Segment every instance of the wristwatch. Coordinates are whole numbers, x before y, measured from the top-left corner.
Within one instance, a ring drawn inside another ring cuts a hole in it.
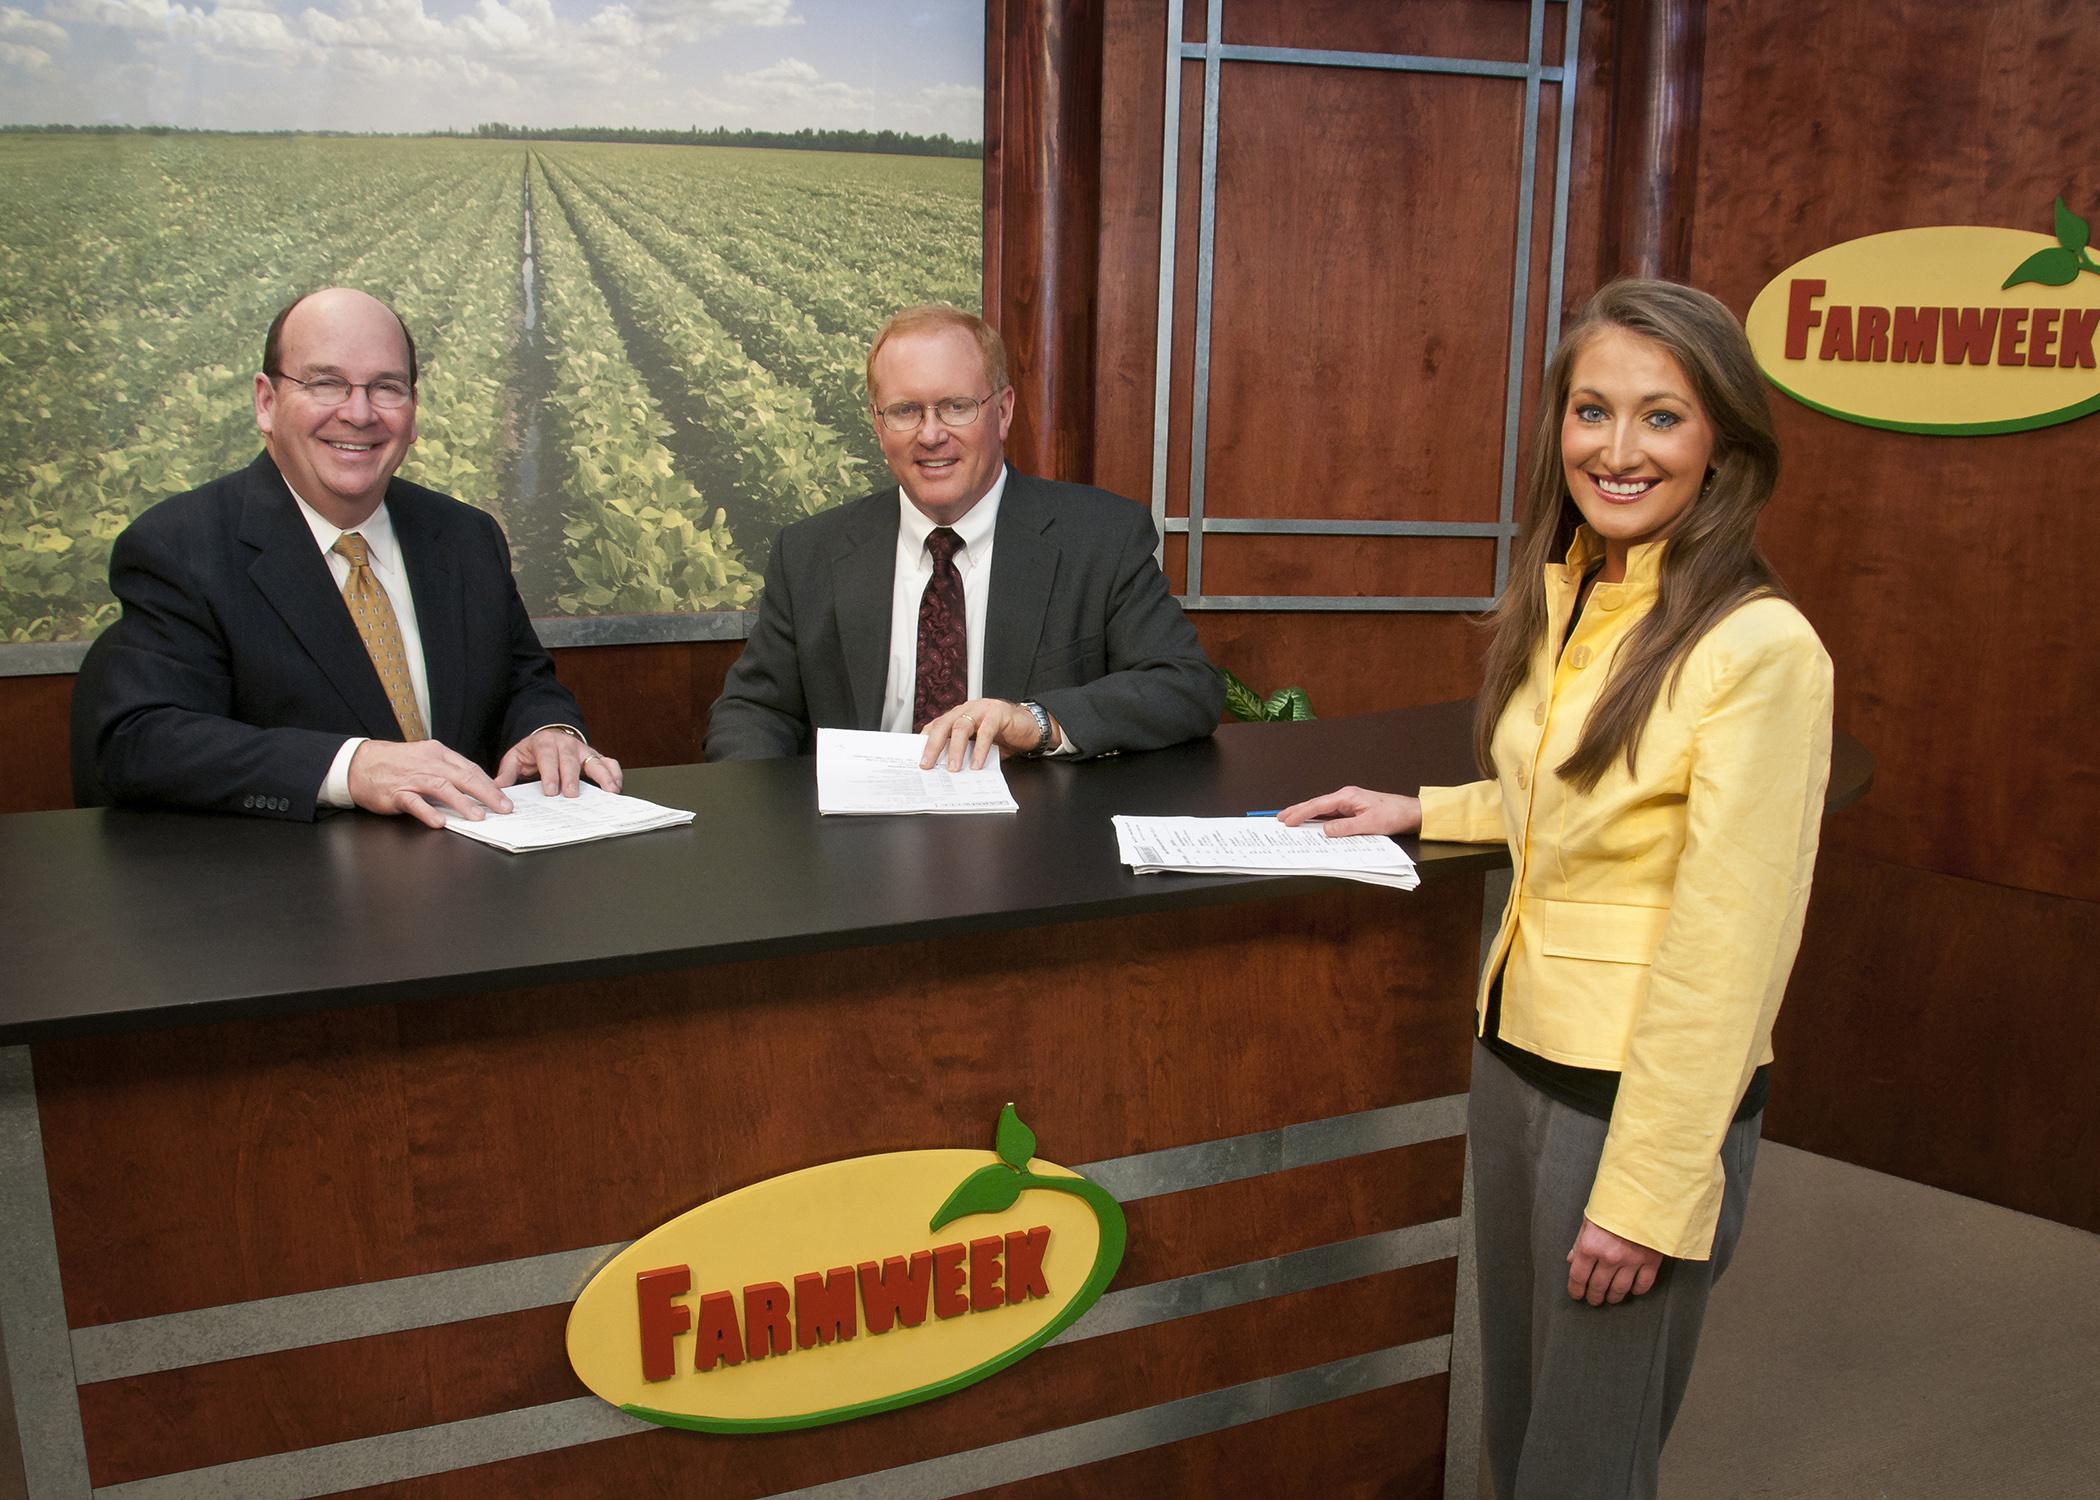
[[[1035,721],[1038,731],[1038,740],[1034,747],[1025,753],[1032,756],[1040,756],[1052,748],[1053,738],[1051,719],[1047,711],[1038,703],[1024,700],[1017,705],[1029,714]]]

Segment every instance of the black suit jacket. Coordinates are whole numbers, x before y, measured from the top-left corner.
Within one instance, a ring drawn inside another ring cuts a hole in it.
[[[116,540],[111,556],[111,586],[124,608],[122,638],[110,653],[95,717],[95,761],[112,799],[312,820],[325,774],[346,737],[401,738],[392,708],[325,560],[273,461],[264,453],[249,467],[149,508]],[[536,727],[582,723],[575,701],[559,683],[518,596],[502,531],[488,514],[396,477],[385,497],[413,593],[431,703],[430,736],[492,771],[505,750]]]
[[[1148,511],[1104,490],[1037,479],[1010,469],[995,527],[983,662],[984,695],[1041,702],[1083,755],[1160,747],[1210,733],[1224,705],[1222,684],[1153,558],[1156,536]],[[705,750],[710,761],[808,754],[816,727],[879,729],[888,664],[899,498],[895,486],[785,527],[774,542],[754,631],[710,713]]]

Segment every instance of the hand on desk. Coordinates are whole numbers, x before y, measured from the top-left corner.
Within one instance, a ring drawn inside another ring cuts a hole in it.
[[[1336,791],[1283,809],[1278,815],[1280,821],[1293,828],[1313,819],[1325,819],[1323,830],[1329,838],[1362,834],[1404,834],[1419,831],[1422,816],[1420,800],[1412,796],[1376,792],[1350,785]]]
[[[1585,1217],[1575,1242],[1567,1257],[1570,1266],[1568,1289],[1571,1299],[1588,1301],[1592,1306],[1622,1302],[1628,1295],[1639,1296],[1650,1290],[1658,1274],[1663,1258],[1662,1253],[1601,1228]]]
[[[508,813],[512,805],[497,785],[472,762],[434,740],[404,742],[369,739],[355,749],[348,771],[349,793],[356,806],[375,813],[411,815],[429,827],[442,829],[445,822],[440,808],[449,808],[474,821],[484,817],[484,807]]]
[[[433,739],[410,743],[366,739],[353,754],[349,768],[349,791],[355,806],[380,814],[408,814],[433,829],[444,827],[443,808],[478,822],[489,810],[508,814],[513,807],[503,788],[536,776],[548,790],[575,797],[581,775],[587,775],[607,791],[618,793],[624,780],[617,762],[590,749],[582,739],[558,729],[540,729],[522,740],[503,756],[493,780],[468,759]]]
[[[585,740],[562,729],[543,728],[525,737],[500,760],[493,786],[506,787],[522,780],[539,779],[546,793],[572,797],[578,795],[579,779],[586,775],[607,792],[619,793],[625,779],[617,761],[591,748]]]
[[[932,769],[941,759],[945,748],[947,770],[962,770],[966,756],[972,769],[980,769],[986,764],[995,745],[1003,756],[1034,751],[1041,734],[1035,718],[1017,703],[993,698],[980,698],[967,701],[925,724],[926,747],[920,762],[921,769]],[[1052,717],[1051,744],[1058,744],[1063,730]]]

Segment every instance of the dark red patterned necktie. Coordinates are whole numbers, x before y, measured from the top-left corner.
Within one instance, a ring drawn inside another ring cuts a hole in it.
[[[926,545],[934,564],[920,602],[913,726],[918,728],[963,702],[967,696],[967,619],[962,582],[953,558],[963,541],[951,528],[937,527],[929,534]]]

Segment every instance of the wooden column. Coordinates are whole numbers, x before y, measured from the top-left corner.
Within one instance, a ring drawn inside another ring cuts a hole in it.
[[[1624,0],[1615,23],[1611,66],[1611,116],[1600,244],[1600,276],[1638,275],[1687,280],[1691,262],[1692,218],[1696,196],[1699,125],[1706,29],[1705,0]]]
[[[984,308],[1007,342],[1019,402],[1008,452],[1020,468],[1060,479],[1089,481],[1093,470],[1093,338],[1098,250],[1103,13],[1100,0],[991,0],[987,7]]]

